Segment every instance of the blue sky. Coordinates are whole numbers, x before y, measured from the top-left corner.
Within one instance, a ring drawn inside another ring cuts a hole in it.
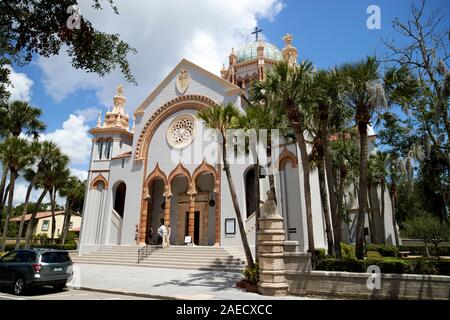
[[[283,46],[282,36],[288,33],[294,34],[294,45],[299,49],[299,58],[311,60],[321,69],[345,62],[359,60],[370,54],[383,54],[384,48],[382,39],[402,40],[392,29],[391,21],[395,17],[405,20],[408,16],[411,4],[419,5],[419,1],[406,0],[390,1],[343,0],[339,1],[323,0],[308,1],[280,0],[248,0],[234,1],[231,7],[229,1],[189,0],[181,2],[177,0],[157,1],[125,1],[115,0],[121,14],[115,17],[107,7],[102,13],[90,10],[91,0],[80,0],[81,12],[101,30],[120,33],[123,39],[136,48],[139,52],[130,58],[132,71],[138,82],[138,86],[128,85],[118,71],[103,78],[70,68],[65,54],[47,59],[36,57],[32,63],[22,68],[14,66],[14,72],[32,81],[26,83],[23,89],[30,98],[30,103],[41,108],[44,113],[42,118],[48,125],[48,137],[61,144],[71,157],[71,169],[81,177],[87,176],[90,139],[87,129],[95,125],[98,111],[105,112],[111,103],[117,85],[123,82],[130,115],[137,106],[182,58],[187,58],[213,72],[218,73],[222,64],[227,62],[227,57],[232,46],[237,48],[244,42],[253,40],[251,33],[256,23],[261,27],[265,38],[279,47]],[[381,30],[369,30],[366,26],[367,15],[366,10],[369,5],[378,5],[381,10]],[[427,11],[440,9],[443,14],[450,11],[450,0],[428,0]],[[440,25],[449,29],[449,16]]]

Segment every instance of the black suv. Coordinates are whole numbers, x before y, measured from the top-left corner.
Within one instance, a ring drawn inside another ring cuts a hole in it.
[[[66,285],[66,283],[72,279],[73,269],[73,264],[70,258],[68,251],[49,249],[38,249],[30,248],[10,251],[0,259],[0,286],[12,286],[14,294],[20,295],[26,287],[50,285],[58,290],[62,290]]]

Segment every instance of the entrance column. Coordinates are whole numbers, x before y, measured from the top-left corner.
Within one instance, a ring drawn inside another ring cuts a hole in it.
[[[189,203],[188,230],[188,234],[191,238],[193,244],[194,242],[194,235],[195,215],[195,193],[193,192],[189,192]]]
[[[221,181],[220,177],[221,173],[221,166],[219,163],[217,169],[218,175],[216,178],[214,191],[215,195],[215,242],[214,246],[220,246],[221,226]]]
[[[165,194],[164,192],[165,199],[165,203],[164,220],[164,224],[167,228],[170,224],[170,215],[171,199],[171,195],[170,188],[167,186],[165,186]]]

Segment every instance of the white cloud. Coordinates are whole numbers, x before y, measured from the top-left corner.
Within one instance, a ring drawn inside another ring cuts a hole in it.
[[[61,129],[58,129],[50,133],[44,135],[41,139],[45,140],[52,141],[58,145],[63,153],[69,156],[71,162],[76,163],[85,164],[89,159],[90,153],[91,139],[88,132],[89,128],[83,115],[78,115],[70,114],[68,119],[63,124]]]
[[[108,5],[101,11],[92,10],[90,0],[79,1],[82,14],[98,29],[110,33],[119,33],[121,38],[137,49],[139,53],[128,56],[132,72],[138,83],[136,87],[125,83],[120,71],[115,71],[103,78],[91,73],[73,69],[69,58],[65,53],[49,58],[38,57],[38,64],[44,72],[43,80],[47,92],[58,102],[81,89],[94,89],[102,103],[107,106],[111,105],[116,86],[122,82],[125,86],[125,94],[128,101],[127,105],[131,112],[182,58],[186,58],[214,73],[219,74],[222,64],[226,62],[232,46],[236,48],[253,38],[251,32],[260,18],[273,19],[283,8],[282,0],[243,0],[232,3],[228,0],[194,0],[174,1],[160,0],[144,1],[133,0],[121,1],[114,1],[119,9],[119,15],[114,15]]]
[[[17,73],[12,67],[8,66],[6,67],[10,69],[9,81],[10,79],[11,84],[7,86],[7,90],[11,93],[10,101],[19,100],[30,101],[30,97],[32,93],[31,88],[34,82],[24,73]]]
[[[77,115],[83,117],[86,122],[92,121],[97,119],[98,117],[99,112],[101,109],[102,108],[89,107],[91,108],[80,109],[76,110],[75,113]]]
[[[87,179],[88,173],[86,170],[82,170],[74,168],[70,168],[71,174],[74,176],[78,177],[82,181]]]

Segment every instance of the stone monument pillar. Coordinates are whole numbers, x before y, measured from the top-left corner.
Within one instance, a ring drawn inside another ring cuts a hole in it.
[[[268,197],[261,209],[261,216],[258,221],[259,227],[257,238],[259,248],[258,250],[260,279],[258,283],[258,290],[260,294],[273,296],[278,295],[285,295],[289,292],[285,277],[284,256],[284,248],[285,234],[283,226],[283,219],[279,214],[274,200],[275,198],[273,191],[269,190],[267,193]]]

